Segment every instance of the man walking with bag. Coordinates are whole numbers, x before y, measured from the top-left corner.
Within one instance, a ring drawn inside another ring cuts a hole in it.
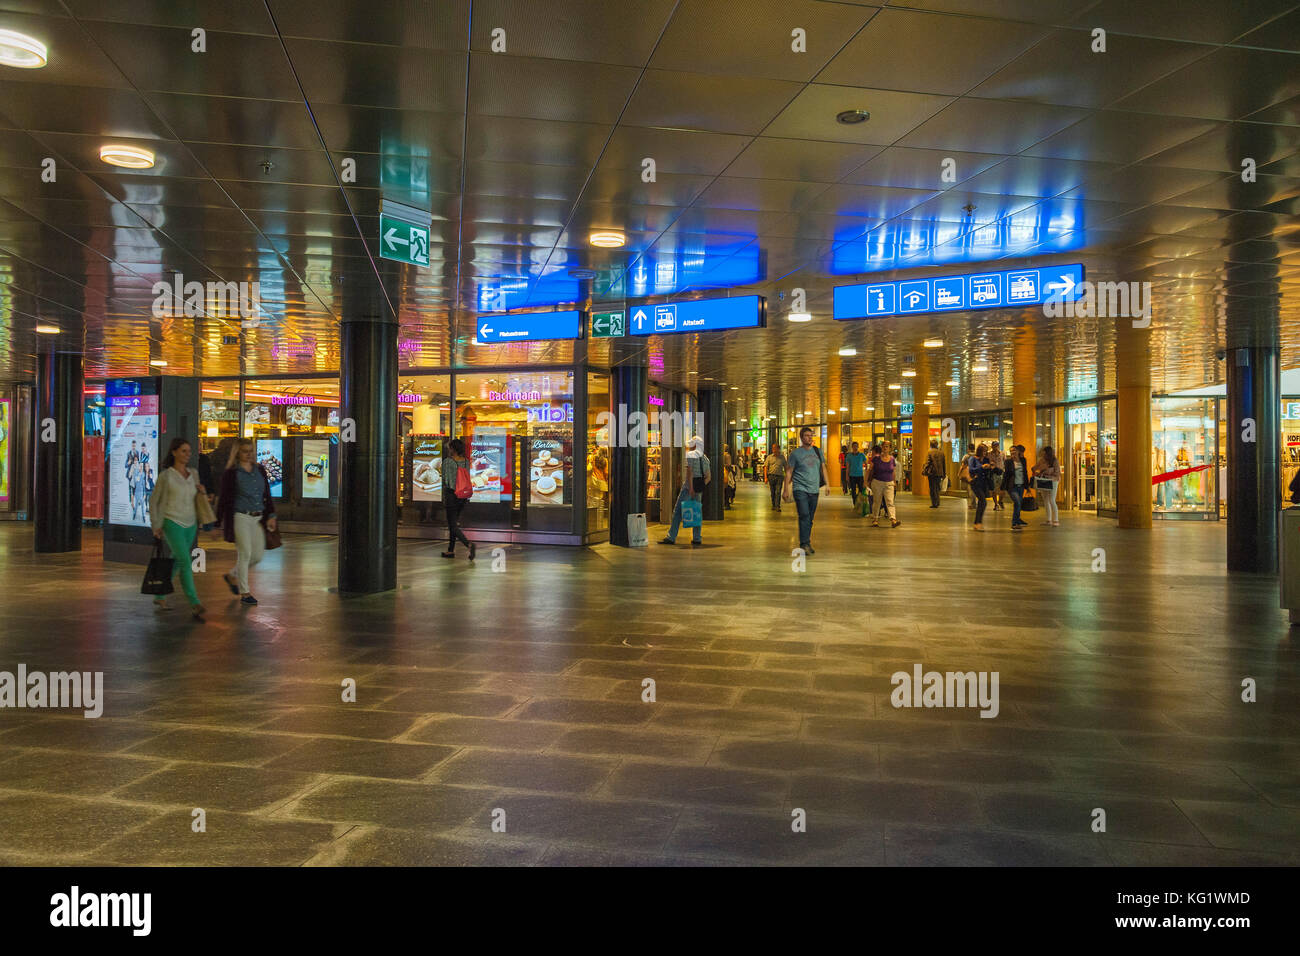
[[[710,460],[703,454],[703,440],[697,435],[688,439],[683,471],[683,483],[673,511],[669,532],[659,543],[673,546],[683,519],[683,504],[688,501],[693,502],[695,511],[700,512],[692,521],[698,520],[702,512],[702,494],[711,479]],[[692,531],[692,547],[702,547],[702,520],[697,523],[687,523]]]
[[[931,500],[931,508],[938,508],[940,504],[941,483],[946,471],[946,462],[937,440],[931,440],[923,472],[927,479]]]

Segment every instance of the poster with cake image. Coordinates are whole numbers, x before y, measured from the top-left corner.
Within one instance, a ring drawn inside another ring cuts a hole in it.
[[[506,458],[506,436],[504,428],[484,427],[474,432],[469,457],[471,482],[474,489],[470,501],[498,503],[502,496],[502,468]]]
[[[570,460],[567,456],[569,442],[556,438],[534,438],[530,443],[531,457],[529,464],[530,488],[529,504],[563,504],[566,500],[566,471]]]
[[[442,477],[441,472],[443,439],[414,437],[412,441],[412,462],[411,466],[412,488],[412,500],[417,502],[442,501]]]
[[[283,497],[283,478],[284,474],[282,440],[278,439],[258,439],[255,444],[256,462],[266,471],[270,486],[270,493],[273,498]]]

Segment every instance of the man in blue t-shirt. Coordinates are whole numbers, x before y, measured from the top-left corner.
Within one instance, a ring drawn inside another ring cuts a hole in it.
[[[846,464],[848,476],[849,487],[852,497],[852,502],[855,507],[858,495],[864,493],[866,454],[859,452],[859,443],[853,442],[849,453],[846,457]]]
[[[792,451],[787,461],[783,499],[795,502],[798,515],[800,547],[809,555],[815,553],[811,546],[811,531],[818,500],[819,486],[825,486],[829,495],[829,480],[823,455],[812,443],[813,428],[806,426],[800,431],[801,446]]]

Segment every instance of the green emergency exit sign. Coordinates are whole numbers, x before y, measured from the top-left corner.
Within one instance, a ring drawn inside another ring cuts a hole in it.
[[[620,337],[626,335],[626,317],[624,311],[593,312],[591,319],[591,338],[610,337]]]

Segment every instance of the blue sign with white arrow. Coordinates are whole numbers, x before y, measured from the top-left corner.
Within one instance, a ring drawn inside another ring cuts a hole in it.
[[[510,314],[490,314],[478,316],[476,341],[480,344],[491,344],[505,342],[574,339],[581,338],[585,320],[584,313],[580,311],[554,311]]]
[[[633,306],[628,309],[629,333],[634,336],[710,331],[745,328],[761,328],[766,326],[765,297],[753,295],[727,298],[699,300],[652,305]]]
[[[1083,296],[1084,267],[1079,263],[1058,266],[906,280],[835,287],[833,295],[833,317],[839,321],[899,314],[913,315],[933,312],[986,309],[1040,304],[1047,301],[1076,301]]]

